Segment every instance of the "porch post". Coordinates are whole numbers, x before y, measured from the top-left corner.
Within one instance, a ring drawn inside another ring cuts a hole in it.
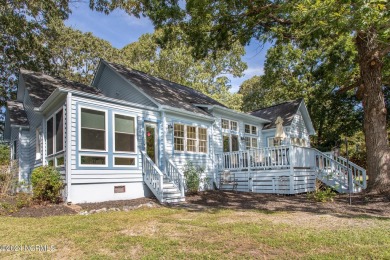
[[[293,159],[294,147],[291,145],[289,145],[289,149],[290,165],[290,178],[289,176],[290,187],[289,192],[290,190],[290,194],[294,194],[295,193],[294,188],[294,163]]]
[[[72,148],[71,143],[72,133],[71,128],[72,130],[72,117],[71,119],[72,111],[72,93],[68,92],[67,96],[66,107],[66,156],[66,172],[67,196],[66,200],[67,202],[71,202],[71,167],[72,163],[71,162]]]

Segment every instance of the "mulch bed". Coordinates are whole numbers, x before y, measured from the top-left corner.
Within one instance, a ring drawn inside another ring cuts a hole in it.
[[[305,194],[291,196],[287,196],[271,194],[262,194],[241,192],[219,191],[207,191],[192,195],[186,196],[186,202],[167,206],[172,207],[178,207],[193,211],[209,210],[217,209],[252,210],[277,211],[302,212],[307,212],[319,214],[325,214],[342,215],[346,217],[381,217],[390,218],[390,199],[382,196],[374,196],[352,195],[352,205],[349,205],[348,195],[337,195],[334,202],[322,203],[313,201]],[[63,204],[34,205],[10,212],[0,211],[0,215],[5,215],[15,217],[41,217],[78,214],[81,211],[98,210],[104,208],[122,208],[126,206],[135,208],[148,203],[159,203],[153,198],[138,198],[140,199],[102,202],[98,203],[87,203],[68,206]],[[11,196],[4,198],[0,198],[0,203],[6,203],[10,205],[16,202]]]
[[[291,195],[260,194],[256,193],[221,191],[206,191],[198,194],[186,197],[186,203],[182,204],[182,207],[195,210],[205,208],[220,208],[240,210],[251,209],[270,211],[281,211],[304,212],[308,212],[320,214],[342,214],[345,216],[373,216],[390,218],[390,199],[383,196],[379,196],[356,194],[352,194],[352,205],[349,205],[349,194],[340,194],[335,197],[333,202],[321,203],[308,198],[307,194]]]

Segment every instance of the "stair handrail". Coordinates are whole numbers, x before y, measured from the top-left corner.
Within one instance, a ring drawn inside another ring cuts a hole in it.
[[[184,175],[177,167],[171,158],[167,156],[165,156],[166,164],[166,172],[167,176],[172,183],[179,189],[182,197],[184,197],[185,193],[184,180]]]
[[[143,170],[144,180],[147,185],[151,190],[156,197],[162,204],[163,200],[163,174],[157,166],[150,158],[147,154],[146,152],[141,150],[142,160],[142,166]]]
[[[366,169],[352,162],[341,156],[335,156],[333,152],[326,152],[322,153],[324,154],[344,165],[347,166],[347,164],[353,176],[353,181],[355,184],[363,189],[367,188],[366,173]]]

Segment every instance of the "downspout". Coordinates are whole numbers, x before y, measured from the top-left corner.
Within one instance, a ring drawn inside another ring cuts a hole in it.
[[[67,96],[66,107],[66,185],[67,190],[66,195],[66,200],[67,202],[71,202],[71,164],[72,166],[71,159],[72,152],[71,141],[71,136],[72,138],[71,132],[72,122],[71,118],[72,112],[72,93],[68,92]]]

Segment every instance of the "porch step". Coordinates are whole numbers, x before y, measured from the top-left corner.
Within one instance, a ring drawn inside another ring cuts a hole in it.
[[[169,179],[164,177],[163,182],[163,202],[166,203],[176,203],[185,201],[185,198],[181,196],[181,194],[180,190],[176,187],[174,183],[169,180]]]

